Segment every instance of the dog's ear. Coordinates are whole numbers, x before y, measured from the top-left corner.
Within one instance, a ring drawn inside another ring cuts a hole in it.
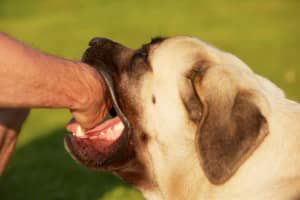
[[[268,128],[267,121],[261,112],[258,105],[255,102],[255,98],[252,91],[239,88],[233,79],[230,79],[230,74],[213,69],[199,70],[194,71],[191,80],[193,88],[194,94],[200,100],[201,108],[201,116],[198,125],[198,132],[196,138],[197,149],[201,165],[208,179],[214,184],[222,184],[230,178],[237,170],[241,165],[252,153],[263,140],[268,133]]]

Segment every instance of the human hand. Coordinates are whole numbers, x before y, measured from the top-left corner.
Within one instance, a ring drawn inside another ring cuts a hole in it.
[[[18,134],[24,121],[28,115],[29,111],[29,109],[0,109],[0,175],[2,175],[14,149]]]
[[[71,132],[75,132],[79,125],[84,130],[89,130],[95,127],[100,124],[100,123],[107,114],[112,106],[112,101],[106,85],[101,75],[93,68],[89,67],[85,67],[82,72],[81,81],[86,84],[86,89],[80,98],[80,104],[75,108],[70,110],[73,116],[73,118],[67,126],[67,130]]]

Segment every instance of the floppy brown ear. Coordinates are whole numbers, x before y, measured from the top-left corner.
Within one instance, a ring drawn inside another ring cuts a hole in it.
[[[253,152],[263,140],[268,133],[268,128],[267,121],[256,104],[253,92],[241,89],[236,86],[233,81],[228,79],[229,75],[225,73],[221,73],[223,77],[216,77],[221,74],[214,74],[214,80],[210,81],[210,77],[205,77],[206,72],[201,71],[201,73],[196,73],[192,81],[194,92],[200,100],[202,107],[202,114],[196,138],[196,144],[201,164],[204,171],[209,180],[214,184],[221,184],[228,180],[238,169],[242,164]]]

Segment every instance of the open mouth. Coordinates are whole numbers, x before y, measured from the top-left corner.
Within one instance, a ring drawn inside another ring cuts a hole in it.
[[[114,84],[109,74],[104,70],[97,69],[102,75],[109,90],[113,105],[112,109],[109,111],[112,118],[105,121],[98,126],[90,130],[83,132],[78,124],[74,123],[67,128],[72,132],[65,137],[65,147],[73,159],[78,162],[89,168],[96,169],[114,169],[119,167],[129,159],[131,154],[130,142],[131,136],[131,130],[130,125],[126,117],[120,108],[114,89]]]
[[[81,138],[100,139],[104,141],[112,141],[116,139],[120,136],[124,129],[125,128],[123,123],[119,116],[118,117],[114,108],[111,108],[110,112],[109,113],[112,118],[105,121],[101,124],[96,127],[85,132],[81,129],[81,128],[77,123],[73,123],[71,122],[67,127],[67,129],[71,132],[73,136]]]
[[[72,136],[75,137],[82,139],[97,140],[97,141],[102,143],[102,147],[108,146],[118,139],[124,131],[125,127],[122,121],[119,116],[118,117],[114,108],[112,108],[109,113],[112,118],[105,121],[101,124],[96,127],[85,132],[81,129],[81,127],[76,123],[72,123],[68,125],[67,129],[72,132]]]
[[[128,159],[127,153],[130,151],[129,146],[129,135],[128,131],[119,116],[114,116],[114,117],[104,122],[100,125],[95,128],[84,133],[80,128],[77,128],[76,132],[73,132],[67,135],[65,139],[65,146],[67,150],[71,155],[73,159],[89,168],[96,169],[110,169],[114,167],[114,164],[119,164],[124,161]],[[111,114],[115,111],[112,107]]]

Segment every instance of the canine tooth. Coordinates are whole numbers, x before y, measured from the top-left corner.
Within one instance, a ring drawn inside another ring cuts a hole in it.
[[[112,128],[109,128],[107,131],[108,135],[109,134],[113,132]]]
[[[107,132],[103,131],[99,133],[102,135],[105,135],[106,133]]]
[[[116,130],[118,131],[123,129],[124,127],[123,123],[119,122],[121,123],[118,123],[115,127]]]
[[[118,131],[119,129],[119,125],[116,125],[112,128],[114,128],[114,130]]]
[[[77,137],[84,137],[85,135],[85,134],[81,127],[79,126],[78,125],[77,130],[75,134]]]

